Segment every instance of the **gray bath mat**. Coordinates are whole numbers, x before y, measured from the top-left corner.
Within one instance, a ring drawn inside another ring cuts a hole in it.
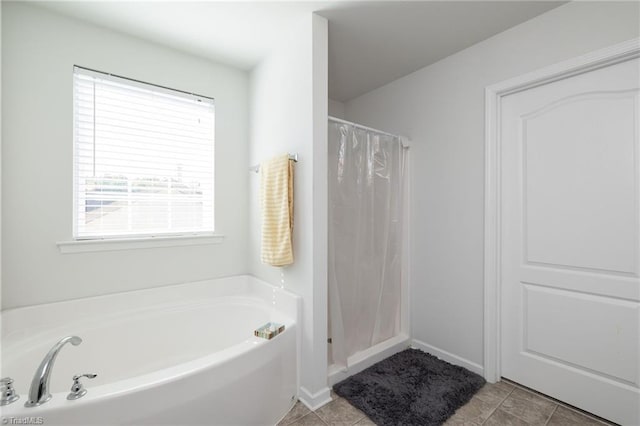
[[[461,367],[455,366],[417,349],[408,349],[390,357],[335,385],[333,390],[363,412],[378,425],[418,425],[422,426],[441,425],[460,407],[469,401],[474,394],[485,384],[485,380],[480,376]]]

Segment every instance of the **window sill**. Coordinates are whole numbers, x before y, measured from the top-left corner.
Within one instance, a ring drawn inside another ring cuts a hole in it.
[[[199,245],[218,244],[222,243],[224,239],[224,235],[215,234],[213,235],[195,235],[156,237],[128,238],[89,240],[62,241],[56,243],[61,253],[66,254],[87,252],[110,251],[137,249]]]

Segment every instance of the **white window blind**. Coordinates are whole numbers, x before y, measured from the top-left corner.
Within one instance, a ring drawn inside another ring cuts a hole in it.
[[[81,68],[74,68],[74,239],[87,239],[141,236],[211,234],[214,230],[214,104],[212,99],[206,98]]]

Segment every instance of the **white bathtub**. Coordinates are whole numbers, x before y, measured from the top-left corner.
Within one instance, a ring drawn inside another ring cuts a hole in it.
[[[226,278],[15,309],[2,312],[2,377],[11,376],[21,400],[0,409],[4,424],[17,424],[26,418],[46,425],[71,424],[274,425],[293,404],[297,391],[297,322],[300,302],[297,296],[248,276]],[[39,407],[24,408],[34,372],[49,349],[60,339],[69,335],[77,335],[84,340],[79,346],[65,345],[56,359],[50,384],[51,400]],[[96,373],[98,378],[82,381],[89,392],[81,399],[70,401],[66,399],[74,374]],[[270,340],[253,337],[253,330],[270,321],[285,324],[285,332]]]

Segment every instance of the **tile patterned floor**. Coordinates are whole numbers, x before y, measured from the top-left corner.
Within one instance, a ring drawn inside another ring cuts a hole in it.
[[[462,407],[446,422],[444,426],[475,426],[479,425],[494,426],[593,426],[612,425],[601,419],[597,419],[542,395],[510,382],[503,381],[498,383],[485,385],[467,404]],[[366,415],[343,399],[332,393],[333,401],[313,412],[298,401],[278,426],[364,426],[375,425]]]

